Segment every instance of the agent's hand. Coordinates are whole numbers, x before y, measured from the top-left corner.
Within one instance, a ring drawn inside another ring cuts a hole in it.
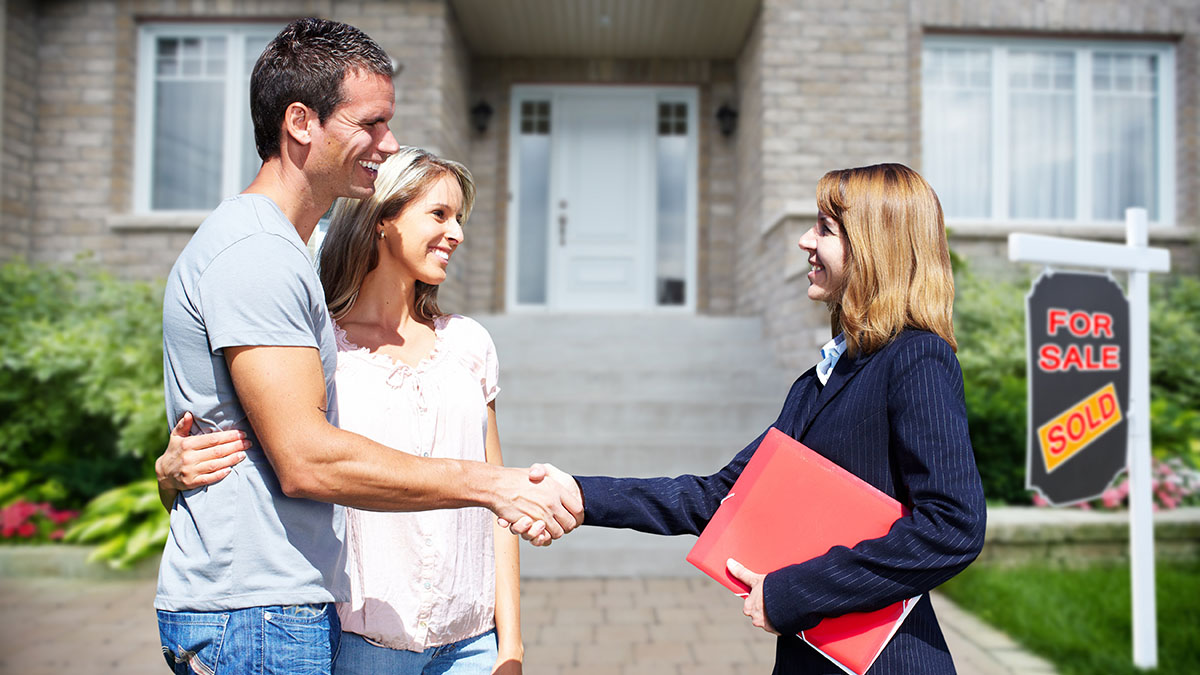
[[[530,483],[541,483],[549,476],[552,482],[557,484],[569,494],[573,502],[578,504],[578,509],[571,512],[576,522],[572,527],[564,529],[563,534],[569,532],[583,522],[584,515],[582,497],[578,485],[573,477],[549,463],[535,463],[529,468],[528,476]],[[508,528],[512,534],[520,536],[536,546],[549,546],[555,538],[544,521],[523,516],[513,523],[501,517],[497,519],[500,526]]]
[[[503,494],[510,495],[493,509],[497,516],[498,523],[535,545],[543,546],[571,531],[582,521],[582,500],[572,478],[568,484],[558,480],[545,480],[546,471],[535,466],[529,470],[503,469],[505,482],[501,487]],[[510,476],[517,477],[518,484],[506,484]],[[523,524],[519,529],[517,523]]]
[[[189,411],[179,421],[172,430],[167,448],[154,464],[160,489],[179,491],[194,489],[218,482],[229,474],[233,466],[242,461],[250,445],[244,432],[235,430],[196,435],[189,435],[194,419]]]
[[[746,596],[743,608],[743,614],[751,618],[753,625],[775,635],[781,635],[771,624],[766,615],[763,603],[763,582],[766,575],[754,573],[735,560],[731,558],[727,560],[727,568],[731,575],[751,588],[750,593]]]

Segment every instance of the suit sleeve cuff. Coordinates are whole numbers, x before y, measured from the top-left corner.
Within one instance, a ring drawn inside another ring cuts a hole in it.
[[[804,611],[799,593],[794,593],[789,566],[766,575],[763,584],[763,598],[764,612],[772,627],[783,635],[793,635],[816,626],[822,619],[819,615]]]

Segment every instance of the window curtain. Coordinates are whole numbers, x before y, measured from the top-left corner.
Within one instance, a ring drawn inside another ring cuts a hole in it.
[[[1009,133],[1009,215],[1014,218],[1047,219],[1069,219],[1075,217],[1076,188],[1075,97],[1075,70],[1073,53],[1013,51],[1009,57],[1010,128]]]
[[[1093,63],[1094,166],[1093,210],[1095,218],[1103,220],[1123,220],[1125,208],[1136,206],[1148,208],[1150,220],[1157,219],[1157,200],[1154,190],[1157,180],[1157,141],[1154,122],[1157,115],[1157,63],[1154,55],[1096,53]]]
[[[939,196],[944,211],[948,216],[964,218],[989,218],[992,212],[991,195],[992,170],[991,135],[991,54],[985,49],[930,49],[925,51],[922,127],[925,176]]]

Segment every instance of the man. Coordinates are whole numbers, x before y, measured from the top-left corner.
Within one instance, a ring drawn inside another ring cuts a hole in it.
[[[395,110],[391,62],[379,46],[357,28],[331,21],[302,18],[286,27],[260,56],[251,79],[251,110],[262,167],[247,190],[221,203],[199,228],[171,270],[164,299],[164,361],[168,417],[177,421],[191,410],[203,431],[239,430],[247,436],[245,460],[221,481],[174,499],[156,599],[164,656],[178,672],[329,673],[341,630],[330,602],[346,598],[341,504],[375,510],[413,510],[483,506],[508,520],[541,521],[552,538],[574,527],[582,505],[555,482],[530,480],[526,471],[473,462],[419,458],[338,429],[334,380],[336,347],[323,292],[304,244],[336,197],[370,197],[379,164],[399,147],[387,125]]]

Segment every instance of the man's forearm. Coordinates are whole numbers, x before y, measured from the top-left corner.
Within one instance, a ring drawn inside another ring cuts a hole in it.
[[[362,436],[330,426],[324,433],[306,434],[307,440],[297,442],[286,451],[286,457],[279,457],[280,452],[268,452],[285,493],[291,496],[336,503],[360,509],[386,511],[412,511],[479,506],[493,509],[500,499],[498,486],[499,468],[480,462],[420,457],[382,445]]]

